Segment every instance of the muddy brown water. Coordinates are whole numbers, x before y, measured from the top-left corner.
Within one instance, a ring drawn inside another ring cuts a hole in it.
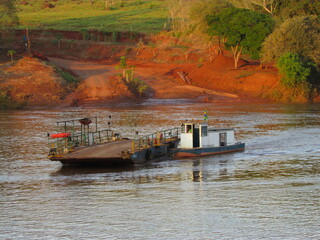
[[[0,111],[0,239],[6,239],[320,239],[320,128],[320,105],[240,104],[191,104],[183,100],[151,100],[141,104],[115,104],[111,106],[88,107],[47,110]],[[240,153],[201,158],[176,160],[164,159],[141,165],[110,169],[96,168],[85,169],[61,167],[60,163],[50,161],[46,158],[47,152],[46,139],[47,132],[53,131],[55,122],[64,119],[79,118],[85,116],[98,116],[100,128],[107,127],[108,116],[112,114],[111,127],[117,131],[129,135],[134,135],[137,130],[141,135],[176,126],[187,119],[202,120],[203,110],[208,110],[210,124],[219,127],[235,127],[238,139],[246,143],[246,151]]]

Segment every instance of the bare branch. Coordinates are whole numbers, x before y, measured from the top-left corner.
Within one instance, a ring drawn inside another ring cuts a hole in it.
[[[230,0],[236,7],[245,8],[253,10],[255,10],[253,5],[262,7],[265,11],[272,15],[274,13],[276,5],[278,0]]]
[[[251,0],[252,3],[256,5],[261,6],[266,11],[272,15],[273,14],[276,2],[276,0]]]
[[[4,15],[6,11],[4,10],[6,9],[4,9],[0,11],[0,17],[1,19]]]

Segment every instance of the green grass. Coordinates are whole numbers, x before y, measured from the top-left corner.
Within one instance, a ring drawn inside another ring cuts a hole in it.
[[[56,72],[69,84],[74,84],[74,85],[78,84],[78,80],[71,74],[68,72],[64,71],[61,69],[57,67],[55,67]]]
[[[124,6],[120,8],[120,3],[113,6],[112,10],[105,10],[104,1],[100,0],[96,0],[94,5],[91,5],[90,0],[82,0],[79,5],[76,1],[66,0],[61,0],[52,3],[55,4],[55,8],[49,9],[42,9],[41,4],[42,1],[32,1],[30,5],[18,5],[19,10],[20,28],[29,28],[33,29],[42,28],[50,28],[62,30],[71,30],[80,31],[81,29],[85,29],[105,31],[129,31],[145,33],[156,33],[163,30],[164,25],[168,20],[168,11],[164,1],[154,0],[132,0],[124,1]]]

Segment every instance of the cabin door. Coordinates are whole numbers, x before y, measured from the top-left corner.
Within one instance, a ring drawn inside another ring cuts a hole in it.
[[[92,133],[88,133],[88,139],[89,145],[93,145],[94,143],[94,134]]]
[[[199,125],[194,125],[193,138],[193,147],[199,147],[200,145],[200,143],[199,136],[200,138],[199,133]]]
[[[221,133],[220,132],[219,137],[220,146],[226,146],[227,144],[227,134],[225,133]]]

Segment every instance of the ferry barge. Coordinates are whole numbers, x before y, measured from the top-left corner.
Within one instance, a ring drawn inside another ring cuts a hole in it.
[[[88,118],[75,119],[57,122],[57,133],[52,134],[48,133],[49,159],[53,161],[59,161],[65,165],[117,165],[142,163],[158,157],[170,155],[171,149],[177,148],[178,144],[180,140],[178,136],[179,132],[179,128],[170,129],[157,132],[146,136],[138,137],[132,139],[121,137],[121,134],[117,133],[110,129],[98,130],[97,117],[86,117]]]
[[[232,128],[217,128],[209,127],[205,117],[203,122],[199,123],[187,122],[182,123],[180,127],[161,131],[148,135],[132,139],[124,137],[110,129],[98,130],[97,117],[83,118],[57,122],[58,133],[48,134],[49,153],[48,156],[51,161],[59,161],[65,165],[117,165],[142,163],[163,156],[167,157],[182,158],[197,157],[243,151],[245,148],[245,143],[238,142],[235,137],[235,130]]]

